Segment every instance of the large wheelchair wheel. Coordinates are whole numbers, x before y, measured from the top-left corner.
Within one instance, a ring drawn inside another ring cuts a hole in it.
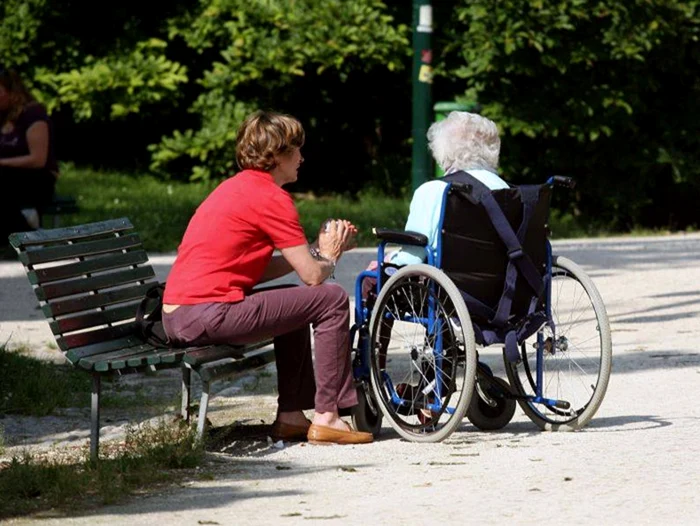
[[[592,281],[580,267],[566,257],[554,256],[552,270],[550,304],[554,330],[546,324],[539,332],[543,348],[543,397],[568,402],[571,407],[565,408],[519,399],[519,404],[527,416],[543,430],[556,431],[578,430],[587,424],[598,410],[607,389],[611,369],[612,353],[610,325],[602,299]],[[504,360],[510,385],[518,395],[534,396],[537,376],[537,355],[538,339],[536,334],[521,345],[521,362],[514,364]]]
[[[404,267],[393,275],[381,289],[373,310],[370,326],[370,338],[371,384],[374,397],[388,422],[405,439],[416,442],[436,442],[445,439],[460,425],[468,408],[474,388],[476,375],[476,352],[472,325],[464,300],[453,282],[440,269],[424,264]]]

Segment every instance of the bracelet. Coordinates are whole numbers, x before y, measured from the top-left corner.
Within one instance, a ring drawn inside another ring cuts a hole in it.
[[[323,260],[331,264],[331,272],[329,277],[335,279],[334,273],[336,268],[336,262],[320,254],[320,249],[314,247],[310,247],[310,252],[314,259],[319,261]]]

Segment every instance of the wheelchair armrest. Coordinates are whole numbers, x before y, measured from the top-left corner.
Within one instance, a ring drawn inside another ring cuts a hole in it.
[[[373,232],[377,237],[379,239],[387,242],[399,244],[421,246],[426,246],[428,243],[428,238],[423,234],[411,231],[395,230],[384,228],[374,228]]]

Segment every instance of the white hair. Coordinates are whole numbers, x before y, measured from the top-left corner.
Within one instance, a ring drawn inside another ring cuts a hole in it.
[[[430,148],[434,158],[438,164],[445,172],[459,170],[485,169],[493,172],[497,172],[500,148],[500,139],[496,124],[492,121],[477,114],[457,111],[452,111],[446,118],[431,125],[427,133]]]

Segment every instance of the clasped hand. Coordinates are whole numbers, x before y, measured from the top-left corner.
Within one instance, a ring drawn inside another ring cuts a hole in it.
[[[319,232],[318,241],[318,246],[320,255],[325,258],[335,262],[339,259],[343,252],[356,247],[356,241],[357,229],[350,221],[342,219],[336,220],[331,219],[323,223]]]

